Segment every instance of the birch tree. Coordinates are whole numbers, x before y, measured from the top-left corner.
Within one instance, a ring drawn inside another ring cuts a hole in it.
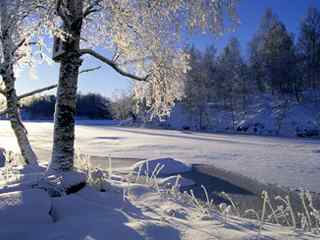
[[[54,129],[53,153],[49,167],[49,171],[68,171],[72,169],[74,157],[74,117],[76,106],[76,96],[79,68],[83,61],[83,56],[88,55],[101,61],[123,76],[133,79],[138,82],[135,92],[144,99],[150,107],[151,115],[164,115],[168,113],[176,98],[182,96],[183,77],[188,68],[187,61],[187,55],[179,47],[182,41],[182,33],[208,32],[213,33],[221,33],[223,29],[223,22],[224,16],[228,15],[236,22],[235,6],[237,0],[204,0],[198,1],[188,0],[184,1],[180,0],[151,1],[147,0],[120,0],[116,1],[102,0],[57,0],[56,11],[61,20],[64,36],[62,40],[62,54],[55,59],[60,62],[60,72],[58,85]],[[103,55],[95,50],[102,48],[106,49],[107,54]]]
[[[15,71],[16,67],[31,66],[33,61],[32,45],[37,44],[41,44],[34,41],[37,34],[41,32],[41,16],[36,12],[37,8],[44,4],[44,1],[20,0],[1,0],[0,5],[0,74],[2,78],[0,81],[0,93],[6,98],[6,109],[1,111],[0,114],[6,114],[9,119],[23,157],[26,163],[34,165],[37,165],[37,158],[31,146],[27,136],[27,131],[22,122],[19,111],[19,100],[25,97],[41,92],[45,90],[50,90],[56,86],[53,86],[28,93],[21,96],[17,96],[15,85],[16,80]]]

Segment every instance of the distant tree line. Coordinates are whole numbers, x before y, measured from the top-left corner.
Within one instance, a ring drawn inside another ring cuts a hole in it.
[[[218,103],[228,109],[233,113],[235,109],[241,109],[245,110],[247,104],[248,96],[255,94],[268,93],[284,99],[294,99],[298,102],[303,100],[305,92],[312,93],[312,99],[319,102],[320,78],[320,13],[318,9],[310,7],[307,14],[301,23],[299,35],[295,38],[293,34],[289,33],[286,27],[274,13],[268,8],[262,19],[258,30],[248,45],[248,53],[246,59],[242,56],[239,42],[237,38],[231,38],[225,48],[218,55],[214,46],[208,47],[203,53],[192,46],[187,49],[190,55],[190,63],[191,67],[187,74],[185,85],[185,96],[183,102],[191,109],[193,113],[198,113],[201,127],[205,118],[207,103]]]
[[[76,116],[77,118],[92,119],[112,119],[111,101],[103,96],[99,94],[93,93],[83,94],[79,93],[81,94],[77,94],[77,101]],[[21,110],[23,114],[23,117],[31,119],[53,119],[56,99],[55,95],[45,95],[47,96],[34,97],[27,102],[23,104]]]
[[[99,94],[95,93],[82,94],[82,93],[77,94],[77,100],[76,117],[82,119],[111,119],[124,120],[130,118],[135,118],[135,102],[131,92],[122,91],[117,93],[110,99],[103,96]],[[29,99],[23,103],[21,107],[22,117],[26,119],[40,119],[44,120],[53,119],[55,107],[56,99],[56,95],[44,95],[42,96],[35,96]],[[0,100],[0,105],[5,103]]]

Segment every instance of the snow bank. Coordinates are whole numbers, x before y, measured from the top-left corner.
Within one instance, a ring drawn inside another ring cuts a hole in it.
[[[33,189],[31,190],[27,190],[8,193],[0,194],[0,226],[5,226],[9,224],[38,224],[51,223],[52,220],[49,214],[51,207],[51,201],[48,195],[45,191],[37,189]]]
[[[145,160],[141,161],[133,165],[133,170],[137,172],[139,172],[140,170],[141,175],[146,175],[150,176],[155,172],[161,167],[163,167],[157,176],[160,177],[187,172],[191,171],[191,166],[184,163],[180,161],[175,160],[171,158],[159,158],[161,159]]]

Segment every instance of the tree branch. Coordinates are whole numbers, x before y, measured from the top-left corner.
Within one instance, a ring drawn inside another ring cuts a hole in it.
[[[86,10],[83,15],[83,18],[85,18],[92,13],[99,11],[99,10],[94,8],[90,9],[89,8],[87,9]]]
[[[12,54],[13,56],[15,52],[25,43],[26,39],[25,38],[21,40],[20,43],[17,44],[12,52]]]
[[[148,75],[144,77],[140,77],[133,74],[127,72],[120,68],[120,66],[116,63],[111,60],[106,58],[100,54],[96,52],[91,49],[81,49],[80,52],[81,55],[88,54],[94,57],[110,66],[116,71],[120,74],[126,77],[139,81],[147,81]]]
[[[18,101],[19,101],[25,98],[42,92],[51,90],[57,87],[57,84],[56,84],[54,85],[53,85],[43,88],[32,91],[19,96],[18,97]],[[4,109],[6,110],[1,110],[0,112],[0,116],[4,115],[8,113],[8,109]]]
[[[63,6],[62,7],[63,3],[63,0],[57,0],[56,9],[57,15],[60,16],[64,23],[68,28],[71,26],[71,22],[69,21],[68,17],[65,12],[64,12],[62,8]]]
[[[81,70],[79,73],[80,74],[89,72],[97,70],[101,68],[101,66],[97,66],[99,67],[90,68]]]
[[[86,8],[83,13],[83,18],[85,18],[92,13],[99,11],[100,10],[94,7],[98,6],[101,1],[102,0],[95,0],[94,3],[93,3]]]
[[[26,44],[26,40],[25,38],[21,40],[20,43],[17,44],[12,52],[12,55],[16,54],[15,53],[21,46],[26,45],[35,45],[39,42],[27,42]]]
[[[51,90],[57,87],[57,84],[56,84],[54,85],[53,85],[43,88],[32,91],[19,96],[18,97],[18,101],[24,98],[37,94],[42,92]]]
[[[120,64],[118,64],[122,66],[135,63],[148,60],[153,58],[151,56],[147,56],[145,57],[134,59],[128,60],[124,62],[123,62]]]

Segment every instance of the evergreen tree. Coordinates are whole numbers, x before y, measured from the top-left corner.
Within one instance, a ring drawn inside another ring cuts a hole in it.
[[[306,87],[314,89],[319,88],[320,84],[320,14],[319,10],[313,7],[310,7],[307,15],[303,21],[301,25],[301,30],[300,35],[298,40],[298,44],[299,54],[301,57],[304,75],[304,78]]]
[[[190,57],[189,61],[190,67],[189,72],[188,70],[185,85],[185,96],[183,101],[188,108],[191,112],[196,113],[199,124],[198,124],[200,129],[204,129],[208,126],[205,122],[207,114],[207,105],[209,101],[213,98],[214,92],[212,91],[213,87],[213,83],[212,79],[214,71],[214,61],[216,50],[212,45],[211,47],[207,48],[204,54],[203,54],[198,50],[192,47],[188,50]]]
[[[269,9],[262,18],[260,28],[249,45],[249,57],[251,77],[256,83],[257,88],[261,91],[265,91],[269,90],[274,94],[275,92],[286,93],[292,93],[295,88],[297,75],[296,68],[297,59],[296,54],[293,37],[287,30],[285,26],[271,10]]]
[[[266,34],[264,40],[264,44],[262,50],[262,56],[264,68],[264,73],[268,78],[272,93],[276,91],[283,93],[291,93],[293,92],[295,72],[295,67],[296,61],[294,43],[292,36],[288,33],[285,26],[280,21],[275,23],[272,27]]]
[[[259,91],[264,92],[268,89],[268,82],[267,77],[264,70],[264,61],[262,52],[264,47],[264,42],[267,33],[271,30],[272,26],[276,24],[279,20],[273,13],[271,9],[267,9],[261,20],[261,22],[258,30],[249,44],[249,63],[250,73],[252,82],[252,86],[254,84]]]
[[[245,64],[241,54],[240,46],[239,42],[237,38],[231,38],[227,45],[224,49],[222,53],[219,57],[218,70],[219,68],[219,78],[221,82],[222,96],[225,106],[231,111],[234,125],[235,121],[234,114],[242,100],[243,106],[244,104],[245,96],[247,92],[245,68]]]

